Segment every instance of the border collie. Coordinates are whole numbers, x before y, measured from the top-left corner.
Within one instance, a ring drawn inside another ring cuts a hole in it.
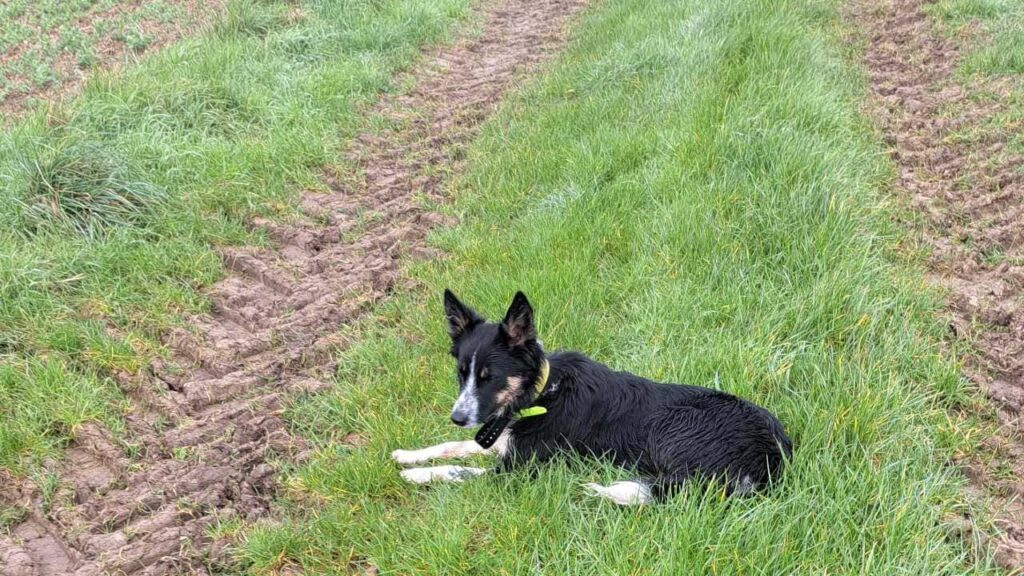
[[[673,492],[690,478],[715,479],[722,482],[727,493],[744,494],[764,488],[781,473],[784,462],[792,456],[791,443],[778,419],[767,410],[730,394],[701,387],[658,383],[624,372],[617,372],[574,351],[546,354],[536,334],[532,308],[524,294],[517,292],[501,324],[489,323],[446,290],[443,298],[452,354],[456,360],[459,391],[450,419],[460,427],[482,426],[474,441],[448,442],[418,450],[395,450],[391,456],[401,464],[419,463],[438,458],[464,457],[472,454],[493,453],[500,457],[500,471],[534,460],[542,463],[560,451],[609,459],[617,465],[638,471],[641,480],[616,482],[608,486],[586,484],[592,492],[621,504],[641,504]],[[402,477],[411,482],[454,481],[485,473],[484,469],[459,466],[434,466],[402,470]]]

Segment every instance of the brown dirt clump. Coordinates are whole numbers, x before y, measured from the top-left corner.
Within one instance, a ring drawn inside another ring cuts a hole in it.
[[[1002,473],[993,466],[967,462],[965,466],[974,487],[995,501],[1000,532],[990,541],[997,563],[1014,572],[1024,571],[1024,441],[1021,416],[1024,405],[1024,182],[1024,157],[1007,153],[1003,148],[1013,131],[982,130],[985,121],[1004,111],[1002,99],[981,96],[1003,91],[997,81],[973,80],[963,84],[954,77],[960,58],[956,43],[941,36],[923,10],[924,0],[858,0],[851,5],[851,15],[858,29],[869,31],[865,62],[870,76],[871,104],[897,167],[899,192],[925,217],[924,236],[933,248],[930,264],[932,278],[948,290],[952,332],[972,344],[973,354],[964,359],[966,375],[983,390],[997,409],[999,434],[985,445],[997,454]]]
[[[331,351],[344,343],[334,335],[397,285],[402,255],[423,254],[426,233],[445,219],[422,208],[422,197],[442,201],[445,174],[457,169],[465,147],[507,90],[562,44],[567,21],[583,4],[582,0],[509,0],[482,8],[484,23],[481,35],[432,52],[402,83],[414,86],[410,91],[385,98],[372,111],[393,125],[382,132],[360,136],[351,143],[348,159],[357,170],[343,178],[340,169],[327,178],[328,192],[303,194],[304,216],[285,224],[256,219],[251,223],[275,240],[274,249],[231,248],[222,253],[228,275],[209,290],[212,312],[187,319],[189,325],[166,336],[170,360],[155,360],[145,373],[118,378],[130,402],[128,442],[139,448],[137,456],[129,459],[110,433],[95,423],[78,428],[64,462],[51,465],[61,481],[47,508],[39,491],[0,476],[0,498],[29,512],[0,539],[0,573],[13,576],[204,573],[215,563],[221,545],[211,540],[208,528],[231,518],[252,519],[266,514],[276,489],[276,461],[302,459],[307,449],[303,440],[290,434],[280,414],[289,392],[322,390],[333,369]]]

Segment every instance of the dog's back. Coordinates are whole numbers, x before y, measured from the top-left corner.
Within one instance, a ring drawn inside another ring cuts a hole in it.
[[[791,456],[791,444],[780,423],[771,413],[747,401],[723,392],[692,386],[658,383],[624,372],[616,372],[578,353],[564,352],[549,356],[551,389],[536,402],[549,410],[545,417],[519,421],[513,426],[511,450],[507,457],[512,459],[534,457],[545,458],[553,452],[562,449],[609,458],[619,465],[632,466],[650,479],[659,491],[669,491],[693,476],[714,477],[723,480],[730,491],[747,492],[761,488],[780,474],[784,460]]]

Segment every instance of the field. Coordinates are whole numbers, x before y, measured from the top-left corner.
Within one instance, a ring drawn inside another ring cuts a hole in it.
[[[221,3],[5,3],[0,38],[5,73],[0,108],[18,111],[0,140],[0,573],[9,574],[596,574],[995,574],[1024,568],[1019,427],[1024,371],[1020,306],[1021,91],[1020,6],[1000,1],[644,0],[340,0],[316,2],[233,1]],[[518,289],[531,296],[546,347],[579,349],[612,366],[658,379],[719,388],[751,399],[777,412],[795,443],[795,457],[778,489],[750,499],[726,499],[712,486],[696,484],[664,504],[627,509],[588,496],[581,485],[627,478],[630,472],[572,457],[506,476],[426,487],[404,484],[389,452],[467,437],[447,421],[454,394],[440,302],[446,286],[494,318]],[[137,48],[127,34],[163,17],[175,31]],[[112,41],[147,53],[135,63],[90,56]],[[80,87],[59,65],[73,55],[94,68]],[[67,29],[94,31],[69,49]],[[63,30],[34,41],[27,30]],[[49,69],[51,76],[25,75],[26,66]],[[203,26],[180,25],[186,12]]]
[[[213,0],[183,1],[163,0],[152,2],[119,2],[115,0],[32,1],[28,0],[11,0],[0,6],[0,98],[0,120],[17,115],[32,107],[39,100],[47,101],[74,92],[92,69],[110,67],[135,58],[147,51],[159,48],[202,26],[222,3]]]

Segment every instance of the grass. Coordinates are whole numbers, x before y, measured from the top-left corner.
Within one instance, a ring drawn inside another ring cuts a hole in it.
[[[1014,0],[940,0],[929,10],[954,30],[963,34],[976,35],[980,34],[986,39],[972,48],[963,61],[964,72],[988,75],[1008,75],[1024,73],[1024,4]]]
[[[297,190],[318,186],[316,169],[335,160],[344,142],[361,124],[357,106],[386,88],[397,70],[411,62],[422,44],[442,40],[449,26],[468,12],[466,0],[340,0],[296,5],[252,0],[233,0],[207,34],[174,45],[119,73],[97,73],[72,102],[32,113],[0,136],[0,415],[0,468],[19,475],[35,474],[44,458],[57,456],[76,425],[88,419],[101,419],[117,431],[122,401],[110,376],[119,371],[134,372],[162,353],[157,336],[185,313],[208,305],[197,291],[221,275],[216,245],[262,242],[246,230],[245,219],[255,213],[287,218]],[[48,14],[45,3],[8,2],[2,10],[23,9],[23,19]]]
[[[23,214],[26,221],[24,231],[34,236],[47,226],[51,226],[92,237],[110,229],[140,227],[164,199],[164,190],[146,181],[143,176],[130,173],[132,166],[107,149],[92,143],[73,143],[67,146],[47,151],[19,167],[23,174],[30,174],[24,196]]]
[[[969,398],[956,366],[940,353],[944,327],[937,317],[939,299],[924,286],[916,259],[905,254],[884,191],[892,175],[881,146],[857,110],[866,88],[859,69],[842,59],[838,2],[807,0],[600,0],[593,5],[556,67],[506,105],[474,145],[451,208],[464,223],[432,238],[450,257],[410,268],[424,289],[395,296],[356,332],[357,345],[343,353],[334,391],[298,402],[288,412],[291,423],[318,446],[314,459],[285,476],[282,523],[251,528],[239,552],[239,570],[260,575],[299,565],[311,574],[350,574],[374,565],[395,574],[978,574],[991,570],[986,558],[957,536],[950,523],[964,511],[963,480],[948,463],[957,451],[971,450],[973,428],[947,409]],[[493,318],[501,314],[515,290],[524,289],[537,308],[541,337],[549,348],[578,348],[613,366],[659,379],[717,387],[749,398],[777,412],[794,439],[796,456],[777,492],[733,501],[697,484],[664,505],[624,510],[585,495],[581,483],[622,479],[630,473],[570,459],[506,476],[424,488],[403,484],[388,452],[467,436],[449,425],[447,413],[455,394],[439,296],[446,285]],[[368,441],[357,447],[341,442],[350,433]]]

